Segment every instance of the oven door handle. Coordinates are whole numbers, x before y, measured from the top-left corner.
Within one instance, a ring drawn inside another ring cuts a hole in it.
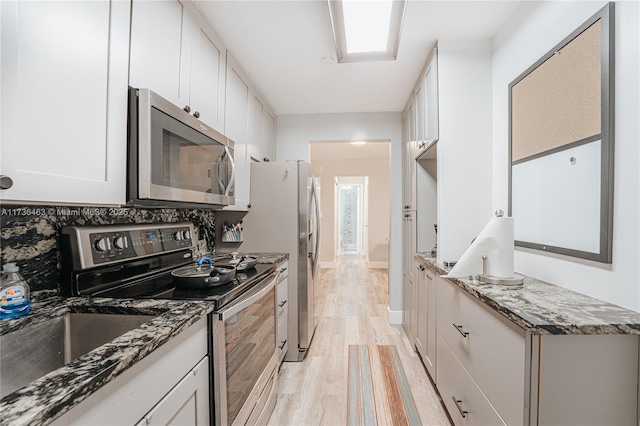
[[[279,273],[277,271],[270,274],[264,281],[269,281],[265,286],[245,299],[223,311],[219,313],[219,318],[223,321],[236,314],[249,306],[266,295],[269,291],[275,287]]]

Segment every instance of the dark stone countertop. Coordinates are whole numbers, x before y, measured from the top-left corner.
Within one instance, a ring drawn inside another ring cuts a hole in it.
[[[514,287],[481,283],[476,280],[451,278],[445,278],[485,305],[532,334],[545,335],[640,334],[640,313],[590,297],[574,291],[530,277],[525,276],[523,285]],[[444,275],[449,271],[427,253],[416,253],[415,258],[437,274]]]
[[[0,400],[0,425],[45,425],[56,419],[88,397],[94,392],[134,365],[155,350],[213,311],[213,304],[206,302],[151,299],[127,299],[68,297],[57,296],[55,290],[32,292],[31,313],[23,317],[0,321],[0,335],[8,334],[30,325],[41,323],[68,313],[100,313],[158,315],[153,319],[38,379]],[[255,254],[260,263],[280,263],[288,259],[288,254],[275,253]]]

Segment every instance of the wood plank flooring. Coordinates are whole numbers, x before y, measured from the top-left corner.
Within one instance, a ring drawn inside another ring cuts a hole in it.
[[[268,424],[285,426],[294,425],[345,425],[347,421],[348,361],[348,345],[395,345],[397,349],[423,425],[451,425],[422,363],[412,348],[401,326],[389,325],[387,320],[388,292],[387,270],[367,268],[363,258],[355,255],[340,256],[336,269],[321,269],[321,283],[317,287],[317,305],[319,320],[309,352],[303,362],[286,362],[282,364],[279,379],[279,399]]]

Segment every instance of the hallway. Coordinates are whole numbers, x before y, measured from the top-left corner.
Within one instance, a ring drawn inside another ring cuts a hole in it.
[[[411,347],[401,326],[388,325],[387,269],[368,269],[363,257],[355,255],[344,255],[339,258],[335,269],[321,269],[321,280],[316,297],[319,320],[311,346],[305,361],[298,363],[286,362],[282,364],[279,379],[279,399],[269,422],[270,425],[345,425],[347,417],[347,388],[348,346],[372,344],[383,345],[396,345],[423,425],[450,425],[449,421],[423,365]]]

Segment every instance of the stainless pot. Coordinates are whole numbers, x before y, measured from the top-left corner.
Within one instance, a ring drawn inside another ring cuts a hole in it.
[[[175,269],[171,273],[174,283],[177,287],[189,289],[198,289],[223,285],[227,284],[235,278],[236,274],[236,267],[232,265],[214,265],[211,259],[206,257],[198,260],[197,265],[191,265]]]

